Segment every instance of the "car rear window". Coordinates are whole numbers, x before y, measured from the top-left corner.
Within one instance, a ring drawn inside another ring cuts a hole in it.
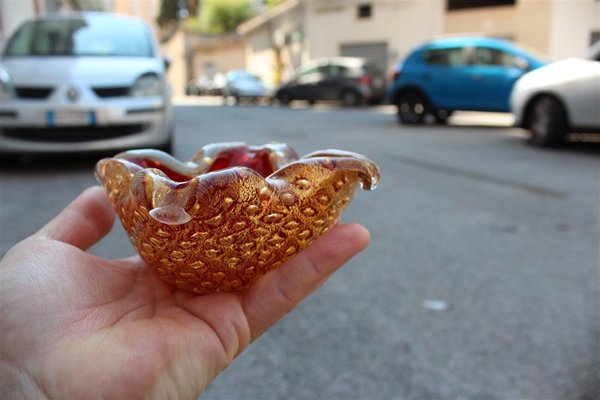
[[[115,18],[72,18],[68,19],[53,19],[30,21],[21,26],[9,41],[3,56],[116,56],[149,57],[153,56],[153,51],[148,32],[143,23],[134,20]]]
[[[375,64],[369,63],[364,66],[365,73],[371,76],[381,76],[383,75],[383,71]]]

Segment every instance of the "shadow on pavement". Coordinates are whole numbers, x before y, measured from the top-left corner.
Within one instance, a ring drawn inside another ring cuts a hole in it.
[[[564,147],[552,150],[557,151],[566,151],[576,153],[594,155],[600,155],[600,141],[593,141],[574,139],[564,146]]]

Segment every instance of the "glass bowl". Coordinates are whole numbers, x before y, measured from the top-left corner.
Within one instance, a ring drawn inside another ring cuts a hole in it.
[[[188,162],[182,162],[161,151],[150,149],[129,151],[98,161],[95,172],[98,180],[106,190],[127,234],[142,259],[157,271],[162,278],[178,288],[199,293],[240,291],[246,289],[258,278],[299,252],[335,224],[351,200],[358,185],[367,190],[375,189],[380,178],[379,168],[374,162],[359,154],[338,150],[316,151],[301,158],[286,144],[269,144],[261,146],[249,146],[243,143],[217,143],[204,146]]]

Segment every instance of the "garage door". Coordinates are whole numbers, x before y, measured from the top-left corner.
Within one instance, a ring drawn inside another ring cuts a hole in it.
[[[360,57],[369,59],[383,71],[388,71],[388,54],[387,43],[383,42],[377,42],[379,43],[344,44],[340,46],[340,55],[350,57]]]

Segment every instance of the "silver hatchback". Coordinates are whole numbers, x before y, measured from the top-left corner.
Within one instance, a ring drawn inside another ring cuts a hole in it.
[[[165,78],[167,63],[160,55],[157,43],[149,27],[141,19],[105,13],[78,13],[65,15],[49,16],[25,22],[8,41],[0,61],[0,157],[30,153],[55,153],[115,150],[144,147],[151,147],[171,151],[174,124],[170,85]]]

